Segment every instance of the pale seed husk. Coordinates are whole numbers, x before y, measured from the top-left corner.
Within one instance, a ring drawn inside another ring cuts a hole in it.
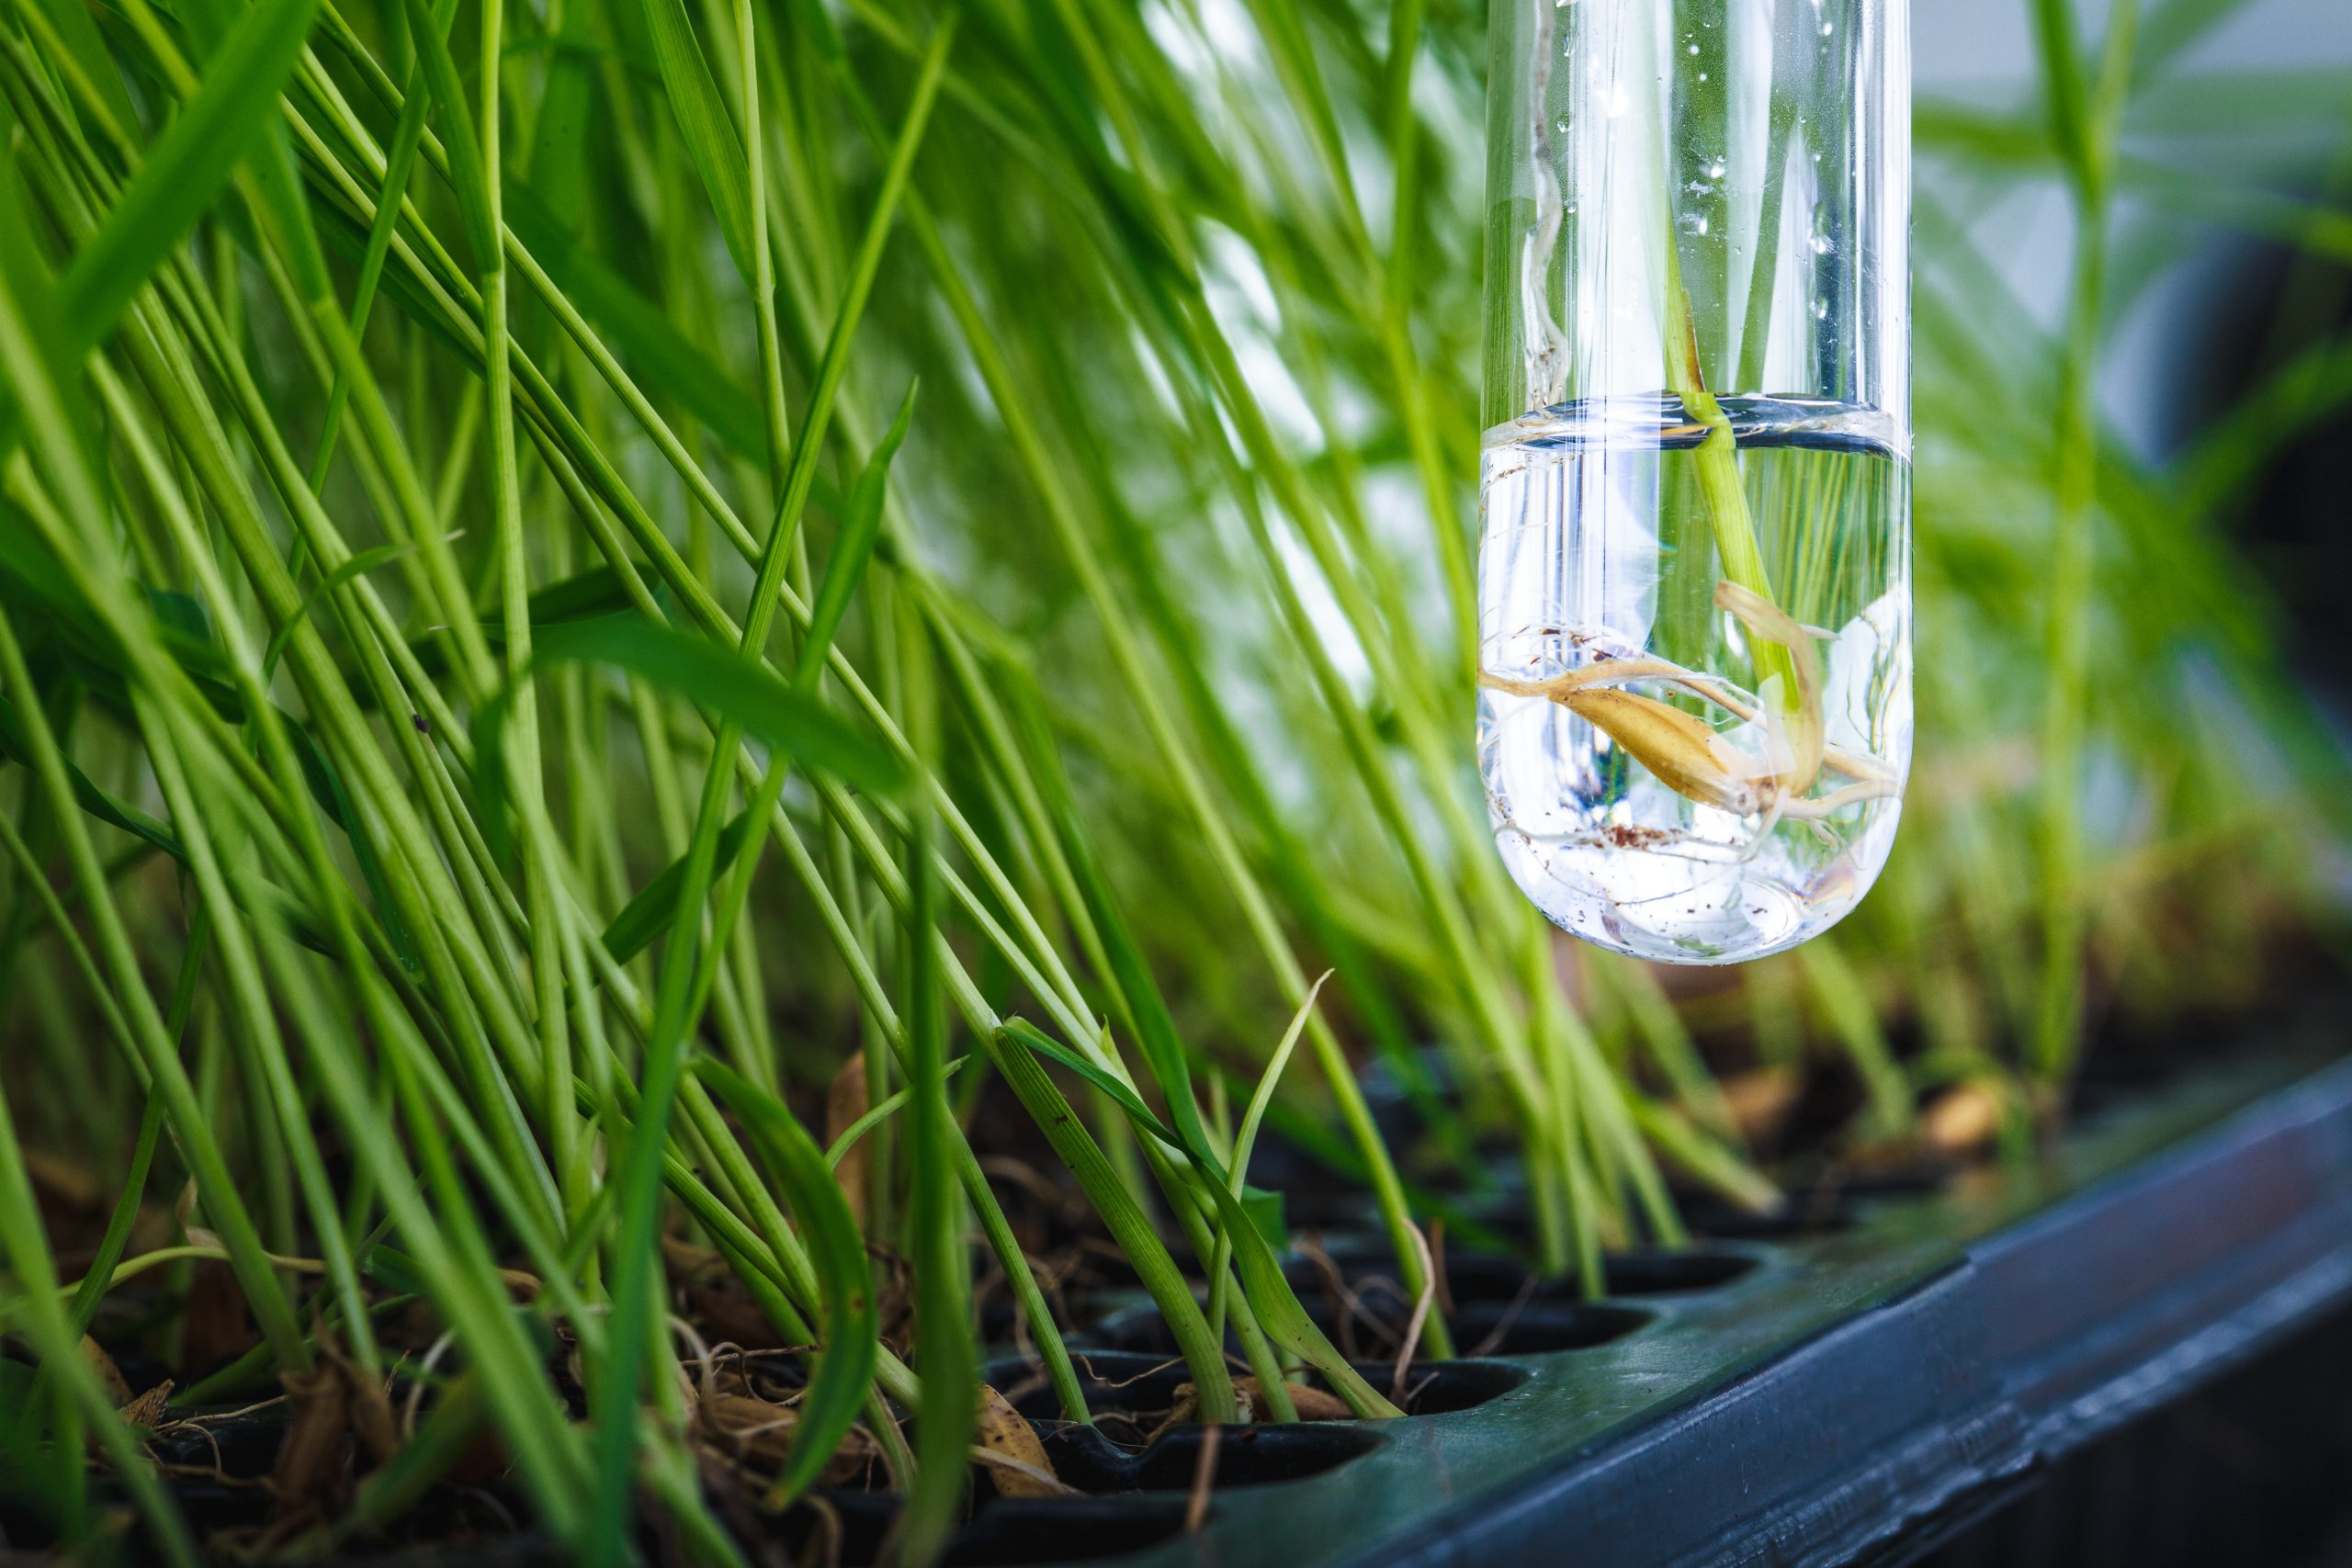
[[[1057,1479],[1052,1462],[1035,1432],[995,1388],[983,1383],[978,1392],[978,1445],[990,1454],[1012,1462],[1009,1465],[989,1464],[983,1468],[999,1495],[1009,1497],[1055,1495],[1069,1490]]]
[[[2002,1116],[2002,1100],[1995,1089],[1980,1081],[1958,1084],[1933,1100],[1923,1111],[1920,1125],[1922,1140],[1937,1153],[1956,1156],[1973,1154],[1990,1144],[1999,1131]]]
[[[1327,1391],[1291,1382],[1284,1384],[1296,1415],[1301,1421],[1351,1420],[1355,1414],[1341,1398]],[[1261,1386],[1254,1376],[1244,1376],[1233,1380],[1237,1393],[1244,1396],[1253,1407],[1262,1405]]]
[[[1597,728],[1668,787],[1693,801],[1745,816],[1759,811],[1768,803],[1753,773],[1753,762],[1724,741],[1699,717],[1654,698],[1607,687],[1571,692],[1563,701],[1572,713]]]
[[[1720,1087],[1734,1122],[1744,1139],[1752,1144],[1769,1141],[1778,1135],[1796,1104],[1802,1086],[1798,1074],[1791,1068],[1769,1066],[1752,1069],[1725,1077]]]
[[[1820,818],[1848,805],[1896,794],[1895,781],[1874,758],[1850,756],[1827,746],[1822,704],[1822,673],[1815,632],[1762,595],[1727,580],[1716,583],[1715,603],[1757,637],[1785,649],[1788,667],[1767,677],[1753,706],[1713,680],[1652,656],[1604,660],[1543,681],[1524,681],[1479,671],[1481,687],[1552,700],[1595,726],[1668,786],[1694,802],[1746,816],[1770,812],[1798,818]],[[1620,689],[1620,683],[1637,681],[1671,682],[1765,730],[1764,756],[1754,757],[1719,737],[1702,719],[1672,705]],[[1857,782],[1816,801],[1807,800],[1826,764]]]

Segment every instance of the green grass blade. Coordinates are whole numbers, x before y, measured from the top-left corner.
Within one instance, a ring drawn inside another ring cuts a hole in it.
[[[885,1098],[846,1126],[826,1149],[824,1156],[828,1169],[837,1169],[842,1159],[865,1134],[901,1110],[910,1100],[910,1090],[901,1089]],[[972,1059],[967,1055],[950,1059],[944,1070],[950,1078]]]
[[[968,1465],[967,1451],[978,1417],[978,1356],[969,1316],[968,1264],[950,1150],[955,1126],[945,1087],[948,1032],[939,944],[934,939],[941,900],[933,811],[927,799],[914,807],[909,847],[906,920],[909,1109],[906,1143],[910,1169],[910,1237],[921,1390],[915,1411],[916,1471],[896,1529],[894,1559],[913,1568],[925,1568],[942,1554],[963,1505]],[[908,731],[917,756],[928,762],[938,744],[927,649],[912,615],[901,615],[899,627],[907,682]]]
[[[1174,1149],[1185,1148],[1183,1134],[1152,1113],[1152,1110],[1113,1071],[1084,1057],[1024,1018],[1006,1018],[1003,1032],[1039,1055],[1046,1055],[1102,1090],[1139,1130]]]
[[[294,615],[279,626],[266,647],[261,667],[261,681],[266,686],[282,659],[288,641],[315,607],[336,590],[362,575],[415,552],[413,545],[392,544],[357,552],[340,564],[308,593]]]
[[[716,1061],[704,1061],[695,1069],[743,1119],[799,1221],[822,1292],[821,1347],[798,1408],[791,1447],[767,1501],[773,1510],[786,1507],[810,1484],[854,1423],[873,1381],[879,1352],[879,1315],[863,1235],[821,1149],[775,1096]]]
[[[503,254],[484,174],[483,154],[471,107],[443,31],[421,0],[403,0],[421,72],[431,97],[439,109],[447,150],[446,174],[455,194],[478,271],[492,270],[502,264]]]
[[[124,86],[122,77],[87,7],[77,0],[40,0],[40,9],[96,93],[119,128],[135,127],[139,121]]]
[[[1177,1150],[1189,1147],[1183,1136],[1162,1122],[1125,1082],[1113,1073],[1044,1033],[1020,1017],[1007,1019],[1002,1029],[1009,1038],[1075,1072],[1114,1101],[1141,1131]]]
[[[163,1130],[163,1100],[151,1094],[142,1111],[129,1171],[106,1229],[85,1270],[84,1280],[67,1310],[75,1337],[87,1333],[117,1263],[120,1260],[142,1201],[153,1156]],[[209,942],[209,926],[199,906],[190,928],[164,1028],[175,1043],[184,1038]]]
[[[561,624],[537,638],[532,665],[538,669],[582,660],[611,665],[686,698],[797,761],[877,795],[896,795],[909,782],[908,771],[895,754],[820,704],[736,654],[698,637],[628,615]],[[472,721],[479,815],[484,837],[502,852],[508,837],[503,780],[503,735],[513,686],[508,685],[482,705]]]
[[[84,348],[96,344],[222,190],[241,161],[256,149],[277,120],[280,91],[300,58],[316,12],[317,0],[260,0],[242,16],[215,54],[198,89],[152,148],[96,233],[77,250],[59,286],[63,319],[72,341]]]
[[[762,462],[767,444],[757,400],[735,385],[728,370],[681,333],[662,307],[638,291],[566,228],[529,184],[510,180],[506,191],[506,221],[543,270],[591,324],[619,351],[635,374],[692,415],[736,456]],[[827,511],[837,511],[842,498],[827,485],[813,492]]]
[[[354,341],[364,340],[425,127],[425,118],[435,96],[424,86],[421,69],[413,71],[386,159],[385,175],[378,196],[376,214],[368,231],[351,307],[349,331]],[[310,472],[314,493],[324,485],[351,389],[350,378],[338,368]],[[457,0],[436,0],[431,24],[435,35],[446,38],[455,16]]]
[[[1258,1133],[1283,1072],[1304,1032],[1324,984],[1331,977],[1327,970],[1313,984],[1271,1057],[1250,1100],[1233,1143],[1229,1186],[1240,1196],[1246,1179],[1246,1174]]]
[[[1017,704],[1030,755],[1030,766],[1090,917],[1094,921],[1112,968],[1111,977],[1126,1001],[1146,1059],[1185,1147],[1207,1148],[1208,1140],[1194,1095],[1187,1055],[1156,981],[1102,873],[1075,801],[1055,757],[1044,720],[1031,701]]]
[[[992,1040],[991,1059],[1101,1218],[1167,1324],[1202,1398],[1202,1419],[1233,1419],[1236,1405],[1220,1338],[1211,1328],[1192,1289],[1146,1214],[1069,1103],[1034,1057],[1045,1055],[1111,1093],[1102,1073],[1020,1020],[1009,1020]],[[1140,1127],[1158,1123],[1121,1085],[1114,1097]]]
[[[77,804],[91,816],[135,836],[185,864],[187,850],[166,825],[93,782],[78,765],[61,753],[59,757]],[[19,711],[11,700],[0,694],[0,762],[19,761],[29,765],[34,753]]]
[[[105,1454],[158,1538],[165,1558],[181,1568],[194,1568],[201,1560],[182,1511],[165,1491],[148,1455],[111,1404],[71,1331],[40,1212],[16,1135],[14,1115],[4,1093],[0,1093],[0,1247],[23,1288],[9,1314],[28,1335],[45,1368],[61,1379],[96,1446]]]
[[[1261,1328],[1279,1346],[1319,1370],[1361,1416],[1389,1417],[1403,1414],[1359,1375],[1304,1311],[1249,1205],[1231,1188],[1227,1172],[1204,1141],[1197,1143],[1164,1126],[1129,1092],[1112,1096],[1140,1129],[1173,1143],[1189,1159],[1201,1179],[1196,1187],[1216,1208],[1221,1229],[1232,1238],[1235,1263]],[[1023,1021],[1014,1018],[1000,1031],[1002,1040],[1074,1067],[1101,1088],[1109,1074],[1078,1066],[1078,1058]]]
[[[910,383],[892,423],[856,480],[835,547],[813,601],[795,674],[794,686],[804,693],[815,690],[842,619],[857,592],[880,535],[889,466],[909,431],[920,383]]]
[[[724,242],[746,282],[754,276],[745,150],[689,21],[683,0],[645,0],[645,16],[652,36],[655,56],[686,152],[707,191]]]
[[[616,963],[628,963],[667,931],[678,913],[680,889],[686,874],[687,856],[680,856],[650,881],[628,903],[605,930],[601,940]],[[717,865],[730,866],[742,851],[754,825],[748,810],[730,819],[719,832]]]

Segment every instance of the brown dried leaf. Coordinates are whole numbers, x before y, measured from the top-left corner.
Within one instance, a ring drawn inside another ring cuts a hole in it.
[[[447,1484],[460,1486],[483,1483],[504,1475],[513,1468],[512,1459],[498,1430],[489,1417],[486,1402],[470,1374],[465,1375],[443,1397],[444,1406],[453,1401],[463,1401],[462,1423],[472,1434],[457,1461],[450,1467],[444,1478]]]
[[[320,1340],[348,1393],[351,1428],[371,1461],[379,1464],[390,1459],[401,1445],[398,1422],[385,1384],[368,1378],[324,1332]]]
[[[19,1161],[45,1208],[52,1206],[84,1214],[103,1215],[111,1208],[111,1192],[95,1172],[80,1163],[39,1149],[26,1148],[19,1151]]]
[[[207,1372],[238,1358],[261,1341],[251,1321],[243,1292],[227,1263],[208,1258],[194,1264],[184,1315],[179,1371],[193,1373]]]
[[[1078,1495],[1078,1489],[1059,1481],[1048,1472],[976,1443],[968,1450],[971,1461],[984,1472],[1001,1495],[1011,1496],[1069,1496]]]
[[[721,1393],[702,1396],[696,1403],[694,1425],[707,1445],[740,1461],[770,1470],[779,1466],[789,1448],[798,1415],[792,1407],[749,1395]],[[819,1485],[844,1485],[855,1482],[879,1452],[870,1434],[861,1427],[852,1428],[819,1475]]]
[[[978,1447],[1018,1468],[990,1463],[984,1468],[999,1494],[1007,1497],[1058,1495],[1071,1490],[1057,1480],[1050,1459],[1035,1431],[995,1388],[983,1384],[978,1391]]]
[[[853,1427],[832,1457],[820,1472],[818,1484],[837,1487],[850,1485],[866,1475],[880,1456],[879,1445],[863,1427]]]
[[[275,1518],[279,1523],[332,1517],[343,1504],[345,1439],[351,1427],[351,1384],[331,1361],[304,1373],[288,1373],[282,1377],[291,1417],[277,1455],[272,1479],[276,1497]]]
[[[119,1408],[132,1399],[132,1391],[110,1356],[95,1339],[85,1335],[82,1339],[80,1348],[83,1359],[97,1375],[104,1385],[110,1401]]]
[[[680,1290],[688,1317],[710,1344],[732,1343],[747,1349],[780,1348],[787,1343],[718,1252],[665,1236],[662,1243],[666,1271],[672,1281]]]
[[[665,1271],[673,1281],[685,1282],[724,1273],[728,1270],[723,1256],[715,1250],[694,1245],[673,1236],[663,1236],[661,1242]]]
[[[684,1292],[685,1306],[692,1322],[712,1344],[731,1343],[748,1350],[785,1348],[787,1341],[740,1281],[729,1277],[701,1279],[686,1286]]]
[[[387,1317],[379,1329],[379,1340],[387,1347],[423,1355],[447,1330],[447,1325],[431,1299],[420,1296]]]
[[[1197,1453],[1184,1517],[1183,1534],[1197,1534],[1206,1522],[1217,1465],[1217,1457],[1222,1438],[1222,1427],[1212,1426],[1204,1428]]]
[[[720,1393],[698,1400],[695,1422],[705,1438],[739,1457],[768,1465],[780,1464],[788,1448],[798,1416],[792,1408],[750,1395]]]
[[[1793,1068],[1778,1066],[1758,1068],[1724,1077],[1720,1086],[1724,1100],[1740,1134],[1751,1144],[1770,1142],[1778,1134],[1797,1101],[1802,1085],[1799,1074]]]
[[[168,1379],[134,1398],[121,1408],[120,1415],[125,1423],[136,1428],[153,1429],[167,1418],[169,1397],[175,1385]]]
[[[830,1148],[870,1108],[865,1056],[863,1050],[852,1053],[831,1079],[828,1093],[825,1121],[826,1145]],[[834,1174],[861,1230],[865,1226],[870,1163],[865,1139],[862,1139],[844,1153]]]

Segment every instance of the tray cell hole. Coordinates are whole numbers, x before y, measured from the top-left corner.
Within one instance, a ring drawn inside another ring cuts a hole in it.
[[[1618,1296],[1688,1293],[1720,1289],[1754,1269],[1758,1259],[1745,1254],[1727,1251],[1700,1250],[1673,1251],[1658,1250],[1615,1254],[1603,1258],[1607,1294]]]
[[[1213,1486],[1217,1491],[1302,1480],[1334,1470],[1383,1447],[1385,1440],[1372,1425],[1304,1424],[1230,1426],[1216,1428]],[[1193,1485],[1209,1428],[1189,1425],[1169,1428],[1139,1450],[1115,1441],[1102,1429],[1068,1427],[1048,1434],[1045,1439],[1057,1476],[1091,1493],[1147,1492],[1188,1493]]]

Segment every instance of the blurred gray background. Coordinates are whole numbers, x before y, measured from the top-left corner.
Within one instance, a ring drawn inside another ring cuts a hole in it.
[[[2334,209],[2352,207],[2352,169],[2324,166],[2352,117],[2352,0],[2252,0],[2170,64],[2166,75],[2177,80],[2261,71],[2293,73],[2297,95],[2257,119],[2233,124],[2211,121],[2193,135],[2169,135],[2170,126],[2131,131],[2127,150],[2172,167],[2222,175],[2254,186],[2317,197],[2332,182]],[[2202,378],[2245,293],[2271,289],[2262,243],[2172,208],[2151,213],[2124,184],[2118,231],[2149,220],[2163,225],[2152,237],[2175,253],[2163,276],[2127,302],[2111,327],[2101,396],[2114,430],[2150,460],[2166,457],[2199,419]],[[1912,0],[1916,91],[1922,101],[1944,97],[1994,109],[2027,101],[2039,80],[2028,0]],[[2062,312],[2074,229],[2067,196],[2053,179],[1993,200],[1973,219],[1980,243],[2022,299],[2053,327]],[[2077,7],[2085,37],[2097,38],[2108,0],[2089,0]],[[2166,0],[2141,0],[2143,24]]]

